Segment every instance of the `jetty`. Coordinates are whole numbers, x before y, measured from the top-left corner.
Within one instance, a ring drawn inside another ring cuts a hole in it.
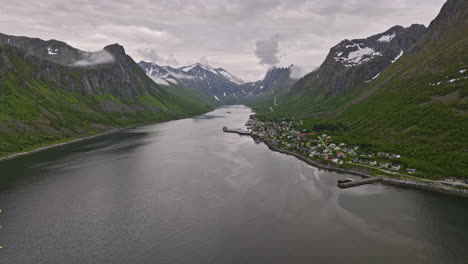
[[[337,185],[338,187],[343,189],[353,187],[369,184],[382,181],[380,177],[371,177],[373,178],[368,178],[360,180],[347,179],[343,180],[338,180],[338,184]]]
[[[230,129],[227,127],[223,127],[223,132],[230,133],[236,133],[242,135],[249,135],[249,137],[252,133],[251,131],[239,129]]]

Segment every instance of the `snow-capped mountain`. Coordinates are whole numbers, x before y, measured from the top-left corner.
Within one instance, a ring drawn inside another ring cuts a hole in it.
[[[330,51],[322,65],[316,70],[308,74],[298,81],[291,91],[296,92],[306,89],[319,93],[324,96],[329,96],[346,91],[350,88],[362,83],[370,83],[377,78],[381,71],[399,59],[404,53],[408,52],[424,33],[426,29],[424,25],[414,24],[407,28],[400,26],[395,26],[382,33],[377,34],[364,39],[344,40],[330,49]]]
[[[154,63],[141,61],[139,64],[145,71],[147,75],[151,77],[156,83],[167,86],[176,85],[183,85],[209,95],[218,101],[229,101],[238,100],[248,93],[240,87],[246,82],[221,68],[214,68],[206,64],[197,63],[192,65],[175,68],[168,66],[161,66]]]

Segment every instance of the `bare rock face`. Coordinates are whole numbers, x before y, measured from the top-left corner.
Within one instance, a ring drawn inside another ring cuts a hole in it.
[[[248,93],[247,97],[267,96],[273,96],[281,94],[288,91],[296,81],[291,77],[291,71],[294,66],[292,65],[288,67],[273,67],[269,69],[265,76],[262,80],[255,82],[247,83],[242,86],[244,90],[252,90]]]
[[[348,89],[362,82],[371,82],[382,71],[387,67],[400,58],[404,53],[408,52],[424,33],[426,29],[423,25],[415,24],[407,28],[399,26],[395,26],[382,33],[374,35],[364,39],[343,40],[338,44],[330,49],[329,53],[319,69],[307,75],[298,81],[291,92],[297,92],[301,90],[309,90],[314,94],[324,96],[331,96],[336,94],[348,92]]]
[[[18,56],[23,56],[30,61],[30,65],[37,68],[33,74],[40,79],[49,82],[53,82],[67,91],[78,92],[85,95],[92,95],[108,93],[118,98],[131,100],[145,94],[155,95],[161,92],[160,87],[148,78],[143,70],[135,63],[131,57],[127,55],[123,46],[116,44],[108,45],[102,50],[94,52],[87,52],[74,48],[63,42],[55,40],[51,40],[47,41],[35,38],[21,37],[11,36],[0,34],[0,42],[7,46],[13,47],[20,51]],[[19,53],[12,49],[7,49],[12,52]],[[6,65],[7,61],[1,63]]]

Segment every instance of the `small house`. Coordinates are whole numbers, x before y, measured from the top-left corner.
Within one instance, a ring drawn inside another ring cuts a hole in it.
[[[389,167],[389,163],[385,162],[380,162],[379,164],[381,168],[388,168]]]
[[[405,171],[409,173],[415,173],[416,169],[408,168],[406,168]]]
[[[400,164],[393,164],[391,168],[391,170],[397,171],[400,170],[401,166]]]
[[[336,153],[337,157],[341,158],[345,158],[348,156],[344,153],[342,152],[338,152]]]
[[[453,177],[447,177],[443,179],[443,181],[450,182],[455,182],[455,178]]]
[[[373,160],[369,162],[370,165],[375,166],[377,165],[377,161]]]

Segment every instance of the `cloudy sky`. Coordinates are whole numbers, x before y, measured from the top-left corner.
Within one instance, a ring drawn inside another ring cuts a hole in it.
[[[414,23],[427,25],[438,13],[445,0],[261,0],[68,0],[31,0],[13,1],[1,0],[0,19],[0,33],[61,40],[83,50],[99,50],[110,43],[121,43],[136,61],[143,60],[153,61],[162,65],[181,66],[199,62],[222,67],[246,80],[255,80],[260,79],[269,65],[286,66],[293,64],[307,71],[321,64],[331,47],[343,39],[361,38],[382,32],[395,25],[409,26]]]

